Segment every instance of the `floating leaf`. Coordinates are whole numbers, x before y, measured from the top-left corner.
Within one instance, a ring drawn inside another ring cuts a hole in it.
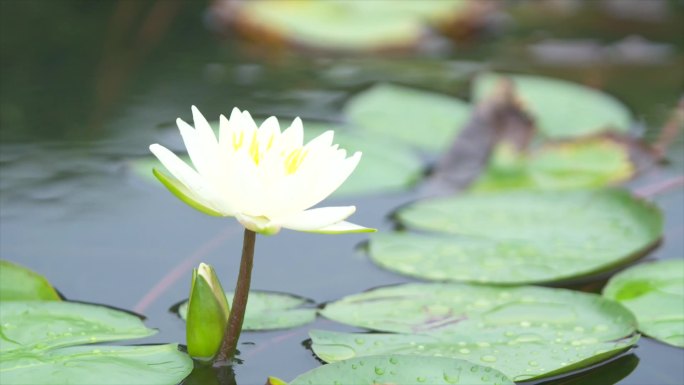
[[[470,111],[468,104],[457,99],[444,95],[427,92],[391,84],[379,84],[366,91],[354,96],[345,106],[344,111],[350,121],[356,126],[380,135],[387,139],[398,140],[407,144],[431,151],[441,151],[447,148],[468,118]]]
[[[567,290],[536,287],[513,287],[507,288],[457,284],[405,284],[377,289],[347,297],[327,305],[321,312],[325,317],[354,326],[398,334],[339,333],[315,330],[311,332],[314,352],[322,359],[329,362],[379,354],[410,354],[459,358],[494,367],[516,381],[550,376],[589,366],[625,351],[637,341],[635,317],[619,304],[596,295]]]
[[[674,346],[684,347],[684,259],[673,259],[641,264],[630,268],[612,277],[604,289],[602,294],[606,297],[620,302],[634,313],[638,321],[640,331],[658,340]]]
[[[337,197],[393,191],[405,189],[412,186],[419,178],[423,171],[423,166],[421,161],[415,153],[407,147],[400,144],[394,144],[388,146],[386,140],[370,135],[346,132],[346,128],[333,124],[305,122],[305,133],[308,140],[327,130],[335,130],[335,136],[334,143],[338,144],[350,154],[356,151],[363,151],[362,159],[354,172],[332,196]],[[153,168],[164,169],[160,162],[154,157],[140,159],[132,162],[132,169],[134,173],[153,183],[158,184],[152,173]],[[189,162],[188,156],[182,156],[183,161]]]
[[[444,384],[493,385],[513,385],[514,383],[503,374],[495,369],[458,359],[404,355],[382,355],[351,359],[321,366],[299,376],[288,384],[293,385],[326,384],[360,385],[377,384],[420,384],[439,385]]]
[[[168,345],[142,346],[82,346],[65,348],[44,352],[39,355],[27,353],[17,354],[4,354],[0,363],[0,376],[4,383],[16,385],[55,385],[68,384],[79,385],[106,384],[117,385],[124,384],[173,385],[178,383],[192,371],[192,360],[185,354],[179,351],[176,344]]]
[[[243,326],[243,330],[268,330],[292,328],[306,324],[313,321],[316,315],[316,310],[307,306],[312,304],[312,301],[304,298],[288,294],[282,293],[251,291],[249,297]],[[187,315],[187,302],[183,302],[178,308],[178,313],[181,318],[185,320]],[[225,292],[229,303],[232,303],[233,292]]]
[[[522,100],[525,106],[532,114],[536,121],[537,126],[544,135],[554,138],[584,136],[608,130],[623,132],[628,130],[632,119],[629,110],[617,99],[600,91],[578,84],[551,78],[523,75],[484,74],[477,77],[474,86],[474,100],[482,100],[490,95],[502,79],[507,78],[513,81],[516,93]]]
[[[46,278],[24,267],[6,260],[0,260],[0,301],[15,301],[34,300],[57,301],[61,300],[60,296],[47,280]]]
[[[328,1],[272,0],[255,2],[238,2],[228,1],[224,9],[217,7],[219,16],[230,13],[231,21],[239,31],[260,41],[275,42],[283,41],[295,46],[301,46],[327,50],[361,51],[400,48],[408,48],[416,45],[425,35],[425,25],[429,22],[445,22],[453,20],[459,16],[458,10],[466,3],[459,0],[416,2],[412,0],[397,0],[390,2],[328,0]]]
[[[513,189],[533,189],[554,190],[602,187],[625,181],[634,174],[634,168],[629,158],[629,152],[627,148],[607,138],[595,137],[586,140],[548,144],[527,155],[517,153],[507,146],[500,146],[491,159],[488,168],[471,189],[478,191],[491,191]]]
[[[154,330],[146,328],[138,317],[127,313],[99,306],[57,301],[0,301],[0,378],[12,384],[108,384],[139,383],[154,384],[177,384],[192,370],[192,360],[173,345],[129,347],[107,346],[87,347],[78,345],[145,337],[154,334]]]
[[[369,250],[371,258],[382,267],[404,274],[428,279],[510,284],[514,283],[555,282],[574,279],[607,271],[643,255],[660,240],[662,233],[662,215],[656,207],[621,190],[592,190],[588,191],[546,192],[521,191],[491,194],[472,194],[456,197],[422,201],[406,207],[398,212],[400,222],[414,228],[440,231],[440,234],[422,235],[399,233],[378,234],[372,237]]]

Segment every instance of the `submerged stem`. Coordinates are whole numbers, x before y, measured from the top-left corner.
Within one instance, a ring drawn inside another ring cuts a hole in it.
[[[228,364],[233,358],[235,354],[244,319],[247,302],[250,288],[251,276],[255,247],[256,233],[250,230],[245,229],[243,241],[243,247],[239,273],[229,317],[219,351],[214,364],[223,365]]]

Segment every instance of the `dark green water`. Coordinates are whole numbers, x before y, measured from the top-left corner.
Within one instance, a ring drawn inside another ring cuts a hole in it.
[[[220,37],[211,32],[203,1],[174,4],[170,1],[128,3],[127,8],[111,1],[1,0],[0,7],[0,256],[22,263],[46,275],[66,297],[136,310],[148,316],[148,325],[161,331],[147,342],[184,342],[184,324],[167,309],[187,295],[191,267],[201,261],[214,265],[228,288],[237,274],[242,229],[234,221],[205,217],[179,203],[170,194],[137,178],[130,170],[129,160],[147,155],[149,143],[178,143],[175,117],[189,118],[191,105],[197,105],[207,117],[216,117],[237,105],[258,115],[335,119],[345,98],[377,81],[394,81],[467,98],[469,80],[475,71],[490,68],[555,76],[598,86],[622,98],[640,120],[644,136],[653,139],[682,92],[684,45],[682,5],[678,2],[657,20],[618,18],[593,2],[573,17],[541,11],[522,2],[512,2],[513,21],[501,32],[457,49],[437,49],[425,54],[384,57],[323,58],[259,49],[229,36]],[[377,268],[356,247],[366,236],[352,235],[331,237],[284,231],[277,237],[259,238],[252,287],[298,294],[322,303],[377,286],[411,280]],[[288,380],[320,364],[302,344],[310,328],[354,330],[320,318],[314,324],[284,332],[244,333],[241,348],[244,364],[235,367],[238,384],[262,384],[269,374]],[[576,384],[684,384],[684,350],[670,347],[644,337],[631,354],[576,378]],[[680,187],[653,197],[667,214],[665,241],[649,258],[680,258],[684,252],[684,190]],[[392,228],[386,213],[416,197],[412,192],[331,202],[358,205],[355,222],[384,229]],[[629,183],[638,187],[683,174],[684,152],[681,139],[670,148],[671,165]],[[558,39],[583,39],[572,44],[559,43]]]

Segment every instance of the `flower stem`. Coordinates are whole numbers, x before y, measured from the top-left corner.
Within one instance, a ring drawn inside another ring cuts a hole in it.
[[[245,229],[243,241],[243,247],[239,273],[229,317],[219,351],[215,360],[215,365],[227,365],[234,358],[244,319],[247,302],[250,288],[251,276],[255,247],[256,233],[250,230]]]

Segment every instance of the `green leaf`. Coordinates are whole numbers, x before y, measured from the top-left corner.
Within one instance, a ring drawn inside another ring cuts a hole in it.
[[[524,105],[531,113],[541,133],[552,138],[562,138],[588,135],[609,130],[621,132],[625,132],[629,129],[632,119],[630,112],[622,103],[612,96],[588,87],[565,81],[551,78],[523,75],[506,75],[489,73],[478,76],[475,82],[473,91],[475,100],[482,101],[490,95],[502,79],[507,78],[513,81],[516,93],[521,99]]]
[[[403,274],[428,279],[512,284],[567,281],[607,271],[642,256],[660,241],[662,234],[662,214],[656,207],[621,190],[591,190],[585,191],[547,192],[521,191],[503,193],[475,194],[421,201],[401,209],[396,216],[402,223],[413,228],[438,231],[438,234],[419,235],[400,233],[377,234],[372,237],[369,250],[372,260],[384,268]]]
[[[113,384],[134,383],[157,384],[178,384],[193,368],[192,360],[173,345],[129,347],[103,346],[90,347],[77,345],[146,337],[157,332],[145,327],[141,320],[134,315],[100,306],[58,301],[0,301],[0,378],[10,384]]]
[[[424,36],[425,25],[429,22],[445,22],[458,16],[458,10],[465,4],[459,0],[448,0],[424,2],[406,1],[379,2],[330,0],[326,1],[305,1],[272,0],[266,1],[237,3],[231,10],[233,23],[237,24],[243,33],[251,34],[263,41],[287,41],[292,45],[310,47],[327,50],[362,51],[410,47],[417,44]]]
[[[396,140],[421,149],[437,152],[445,150],[449,146],[468,118],[470,111],[468,104],[455,98],[447,96],[391,84],[379,84],[355,96],[346,104],[344,111],[351,123],[360,128],[382,136],[387,147],[387,140]]]
[[[612,277],[604,289],[602,294],[606,297],[620,302],[634,313],[638,321],[640,331],[645,334],[665,343],[684,348],[684,293],[684,258],[640,264],[630,268]]]
[[[289,294],[272,292],[250,291],[243,327],[243,330],[271,330],[292,328],[306,324],[314,320],[316,315],[316,310],[307,306],[312,304],[311,300]],[[185,320],[187,316],[187,302],[183,302],[178,308],[178,313],[181,318]],[[225,292],[229,303],[232,303],[233,292]]]
[[[0,301],[19,301],[30,300],[61,301],[60,296],[47,280],[45,277],[22,266],[6,260],[0,260]]]
[[[54,301],[0,301],[0,352],[19,350],[31,352],[42,351],[68,346],[145,337],[157,332],[146,327],[139,318],[133,315],[104,307],[70,302]]]
[[[493,287],[459,284],[404,284],[374,290],[350,296],[329,304],[321,311],[321,315],[336,321],[359,327],[399,334],[377,333],[340,333],[314,330],[310,334],[316,355],[328,362],[381,354],[410,354],[459,358],[496,368],[516,381],[550,376],[589,366],[625,351],[637,341],[636,320],[630,312],[619,304],[596,295],[567,290],[536,287]]]
[[[360,358],[356,358],[321,366],[299,376],[289,383],[292,385],[327,384],[361,385],[376,384],[420,384],[439,385],[443,384],[494,385],[513,385],[514,383],[503,374],[495,369],[466,361],[457,359],[414,356],[408,355],[380,355]]]
[[[487,169],[471,189],[475,191],[493,191],[515,189],[531,189],[554,190],[603,187],[625,181],[634,175],[634,167],[631,162],[627,148],[607,138],[596,137],[578,141],[547,144],[527,155],[516,153],[507,146],[499,146],[491,159]]]
[[[48,385],[72,384],[77,385],[108,384],[114,385],[127,384],[162,385],[173,385],[178,383],[189,374],[193,367],[192,360],[185,354],[179,351],[176,344],[143,346],[83,346],[63,348],[35,354],[26,352],[9,354],[4,353],[0,362],[0,376],[5,384]]]

